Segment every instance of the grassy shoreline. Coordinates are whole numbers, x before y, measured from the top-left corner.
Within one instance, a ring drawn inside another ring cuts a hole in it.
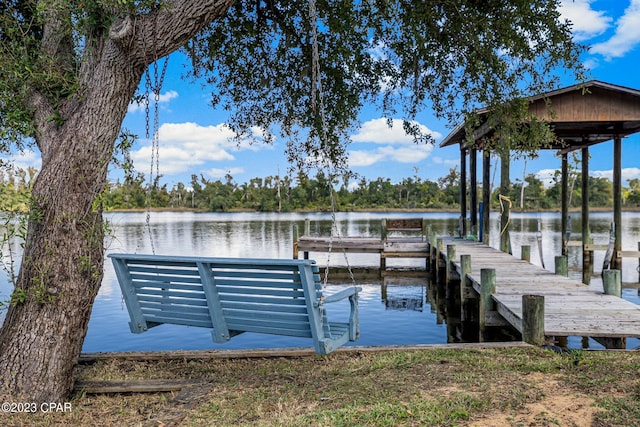
[[[563,355],[533,347],[477,348],[434,348],[398,350],[384,352],[343,351],[326,356],[312,356],[212,359],[181,359],[166,361],[137,361],[113,359],[79,367],[76,378],[83,381],[146,380],[154,379],[189,380],[195,383],[177,392],[153,393],[75,394],[71,402],[74,410],[66,413],[0,414],[0,424],[15,426],[76,425],[100,425],[187,426],[229,425],[282,426],[325,425],[330,426],[370,425],[505,426],[632,426],[640,423],[640,351],[578,351]]]

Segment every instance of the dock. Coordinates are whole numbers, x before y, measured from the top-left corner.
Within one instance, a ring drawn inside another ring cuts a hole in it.
[[[408,219],[383,219],[381,237],[375,237],[311,236],[309,232],[309,223],[305,222],[305,231],[303,235],[296,238],[293,243],[293,258],[298,259],[301,252],[304,258],[308,260],[310,252],[363,253],[379,254],[380,258],[380,272],[386,270],[386,259],[393,258],[421,258],[425,260],[425,268],[429,255],[429,244],[426,237],[428,233],[426,225],[422,218],[410,218]]]
[[[531,324],[524,300],[533,296],[542,300],[542,315],[538,321],[545,340],[553,339],[561,343],[569,336],[590,337],[608,348],[625,348],[627,337],[640,337],[640,307],[615,295],[607,294],[566,276],[566,272],[562,274],[556,274],[528,262],[526,251],[518,258],[478,242],[460,239],[444,238],[437,240],[433,253],[432,265],[440,279],[447,286],[460,287],[446,292],[449,297],[458,299],[462,311],[460,317],[462,321],[478,316],[480,342],[487,338],[490,327],[509,325],[523,335],[530,333],[526,330]],[[555,260],[561,264],[555,271],[562,270],[562,256]],[[475,307],[476,313],[469,313],[469,307]]]

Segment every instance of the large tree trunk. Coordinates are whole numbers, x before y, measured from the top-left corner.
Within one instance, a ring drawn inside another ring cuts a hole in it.
[[[78,72],[79,90],[74,97],[61,99],[57,103],[35,91],[31,102],[37,129],[36,141],[42,153],[42,167],[33,189],[33,200],[23,258],[14,296],[0,333],[0,396],[10,397],[12,401],[63,402],[73,387],[73,373],[87,330],[91,309],[103,276],[104,252],[103,244],[104,232],[102,214],[93,204],[106,183],[107,167],[125,114],[146,67],[154,58],[148,53],[151,46],[155,57],[162,57],[180,47],[199,30],[226,12],[232,0],[176,0],[166,7],[137,18],[127,17],[117,19],[109,31],[109,37],[87,40],[88,51]],[[52,13],[49,30],[45,27],[42,54],[61,61],[68,57],[71,51],[62,45],[69,40],[58,37],[61,19]]]
[[[83,343],[93,302],[99,288],[103,274],[103,222],[101,212],[93,206],[96,197],[103,189],[113,146],[129,102],[140,80],[143,68],[139,66],[137,72],[132,72],[129,65],[121,63],[121,70],[130,69],[128,73],[113,73],[113,67],[97,67],[95,71],[91,89],[86,100],[62,126],[42,134],[43,164],[33,189],[33,199],[23,260],[16,286],[16,296],[8,311],[0,336],[0,372],[2,376],[2,389],[10,393],[41,402],[59,401],[72,387],[74,366]]]

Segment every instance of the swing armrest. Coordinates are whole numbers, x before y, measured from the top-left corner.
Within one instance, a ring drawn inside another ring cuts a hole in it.
[[[328,296],[322,299],[322,303],[330,303],[339,301],[357,294],[358,292],[362,291],[362,287],[351,287]],[[319,306],[321,304],[317,302],[314,305]]]

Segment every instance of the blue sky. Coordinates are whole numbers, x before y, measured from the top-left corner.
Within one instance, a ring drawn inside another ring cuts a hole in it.
[[[159,170],[169,187],[180,181],[188,185],[192,174],[200,175],[213,180],[222,178],[229,172],[237,183],[247,182],[252,178],[286,173],[288,166],[284,153],[285,141],[277,139],[273,145],[237,144],[229,140],[231,134],[224,124],[225,113],[209,107],[210,95],[207,88],[181,79],[184,69],[180,56],[175,54],[169,59],[169,66],[159,102]],[[584,63],[590,70],[591,78],[640,90],[640,0],[563,0],[561,14],[573,23],[574,38],[578,41],[589,46],[591,51],[583,56]],[[362,126],[352,137],[353,142],[349,149],[351,170],[369,179],[384,177],[395,183],[406,177],[418,175],[424,179],[434,180],[447,174],[450,168],[459,166],[459,152],[457,147],[438,148],[438,144],[453,128],[444,121],[436,119],[427,110],[417,117],[418,122],[432,133],[436,140],[436,145],[417,146],[403,132],[400,122],[390,129],[372,108],[361,113]],[[143,108],[131,105],[123,126],[141,137],[131,152],[136,169],[148,176],[151,162],[151,142],[145,138],[145,113]],[[640,178],[640,134],[623,139],[623,185],[628,179]],[[613,145],[608,142],[592,147],[590,167],[593,175],[611,178]],[[561,166],[553,152],[545,151],[538,159],[526,161],[526,173],[537,173],[541,177],[551,174]],[[16,165],[40,167],[39,154],[27,152],[15,159]],[[524,165],[523,161],[515,161],[511,168],[512,180],[522,177]],[[114,169],[110,174],[111,179],[115,179],[121,174]],[[575,81],[562,81],[563,85],[573,85]]]

